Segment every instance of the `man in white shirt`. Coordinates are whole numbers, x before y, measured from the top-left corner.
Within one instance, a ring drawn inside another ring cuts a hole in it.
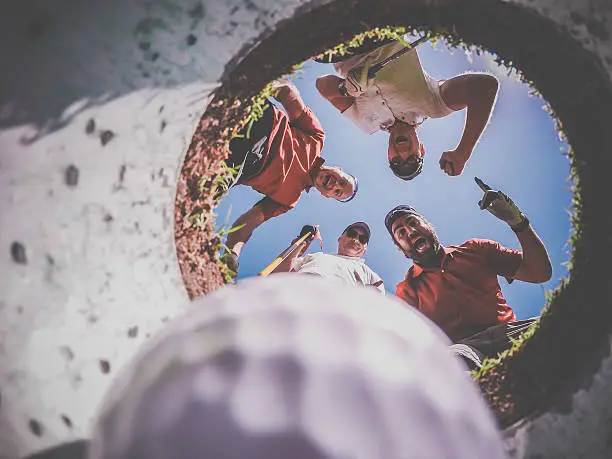
[[[301,251],[296,251],[283,261],[274,272],[292,272],[315,275],[327,278],[335,278],[349,284],[370,286],[378,289],[381,293],[385,293],[384,285],[380,276],[367,266],[363,257],[366,251],[370,237],[370,227],[364,222],[355,222],[348,226],[338,239],[338,245],[337,254],[318,252],[302,256],[311,242],[306,243]]]
[[[385,44],[369,52],[353,56],[335,63],[334,68],[342,76],[328,75],[319,77],[316,82],[317,90],[346,117],[368,135],[381,130],[389,133],[388,158],[390,167],[396,176],[405,180],[411,180],[421,172],[425,150],[417,135],[417,129],[425,119],[444,117],[456,111],[467,109],[466,119],[463,134],[456,148],[442,153],[439,162],[440,168],[450,176],[460,175],[476,144],[489,120],[498,92],[498,81],[493,75],[482,73],[468,73],[445,80],[439,80],[432,77],[422,68],[416,49],[411,50],[394,59],[397,53],[406,48],[400,41],[386,40]],[[387,60],[391,60],[372,76],[368,76],[368,69]]]

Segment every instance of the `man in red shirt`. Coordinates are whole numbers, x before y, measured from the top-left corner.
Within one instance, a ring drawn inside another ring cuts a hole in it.
[[[525,216],[507,196],[499,191],[488,190],[479,205],[507,223],[517,236],[522,251],[508,249],[493,241],[484,239],[471,239],[458,246],[443,246],[431,224],[412,207],[404,205],[397,206],[386,215],[385,224],[396,245],[413,263],[404,280],[396,286],[396,295],[424,314],[438,325],[454,343],[453,350],[463,358],[471,369],[480,367],[484,357],[493,357],[510,346],[513,340],[536,320],[517,321],[513,311],[502,295],[497,276],[505,277],[510,282],[515,279],[533,283],[543,283],[550,279],[552,272],[551,264],[545,247]]]
[[[309,107],[304,104],[296,87],[286,80],[275,83],[274,96],[286,110],[286,114],[272,104],[268,104],[262,117],[251,125],[247,125],[230,143],[231,153],[225,163],[232,168],[240,168],[235,184],[248,185],[265,196],[248,211],[237,219],[231,227],[240,227],[229,234],[226,242],[229,252],[223,255],[223,260],[235,274],[238,270],[238,258],[242,249],[256,228],[268,219],[283,214],[295,206],[303,191],[307,192],[314,187],[324,196],[348,203],[355,195],[359,187],[356,178],[338,167],[326,166],[320,155],[323,146],[325,134],[320,123]]]

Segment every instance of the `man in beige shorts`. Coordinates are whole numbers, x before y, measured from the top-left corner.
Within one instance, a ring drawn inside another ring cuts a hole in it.
[[[426,118],[441,118],[461,109],[467,109],[464,131],[457,147],[453,150],[443,152],[439,161],[440,167],[449,176],[460,175],[476,144],[488,122],[496,99],[499,84],[494,76],[482,73],[472,73],[456,76],[447,80],[435,80],[422,68],[416,49],[412,49],[394,59],[405,47],[407,43],[394,40],[366,53],[352,56],[334,64],[335,70],[342,76],[326,75],[318,78],[316,84],[318,91],[343,114],[368,135],[380,130],[389,132],[388,158],[390,167],[395,175],[405,180],[411,180],[421,172],[425,150],[417,135],[417,129]],[[389,61],[372,76],[368,71],[385,60]]]

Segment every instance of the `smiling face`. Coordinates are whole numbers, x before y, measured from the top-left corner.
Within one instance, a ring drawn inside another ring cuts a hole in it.
[[[337,200],[343,200],[349,198],[353,193],[355,189],[355,183],[353,177],[337,167],[321,166],[313,180],[314,187],[324,196],[329,198],[333,198]]]
[[[398,158],[405,160],[412,156],[422,156],[424,149],[418,138],[416,127],[402,122],[396,121],[389,130],[388,153],[388,160],[391,162],[394,158]]]
[[[368,241],[367,243],[368,238],[367,234],[360,228],[353,227],[346,230],[338,239],[338,255],[360,258],[364,255],[367,249]]]
[[[422,216],[411,214],[403,214],[396,218],[391,225],[391,230],[396,243],[407,257],[413,259],[417,264],[424,265],[435,264],[435,260],[438,258],[441,251],[441,246],[437,234],[431,225]]]

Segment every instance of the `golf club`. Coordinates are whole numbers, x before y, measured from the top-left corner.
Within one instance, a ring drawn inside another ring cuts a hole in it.
[[[315,236],[317,232],[316,227],[307,225],[302,228],[302,229],[300,238],[284,250],[267,266],[257,275],[264,277],[272,273],[282,262],[305,242],[310,242]]]

